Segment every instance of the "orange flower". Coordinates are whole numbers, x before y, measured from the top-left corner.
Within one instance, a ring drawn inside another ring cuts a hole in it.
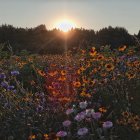
[[[74,87],[78,87],[77,88],[81,86],[81,83],[77,81],[75,82],[73,82]]]
[[[45,140],[49,140],[49,138],[48,134],[44,134],[44,136]]]
[[[129,80],[135,78],[136,74],[133,72],[127,72],[126,75],[127,76]]]
[[[93,71],[94,74],[98,72],[97,68],[94,68]]]
[[[89,80],[83,77],[83,79],[82,77],[83,83],[87,84],[89,81]]]
[[[108,110],[104,108],[106,107],[102,107],[98,109],[100,110],[99,111],[103,113],[106,113],[107,111]]]
[[[38,74],[43,77],[44,76],[46,75],[45,72],[44,72],[41,70],[37,70]]]
[[[102,72],[100,75],[103,77],[105,77],[107,74],[108,73]]]
[[[111,62],[110,64],[106,64],[105,67],[107,71],[112,71],[114,68],[114,66]]]
[[[60,81],[65,81],[66,79],[66,77],[64,76],[62,76],[57,79]]]
[[[136,67],[139,67],[140,65],[140,60],[139,62],[138,60],[134,62],[134,66]]]
[[[30,135],[29,138],[29,140],[32,140],[36,138],[36,136],[34,135]]]
[[[121,52],[122,52],[126,49],[126,45],[119,47],[118,51],[119,50]]]
[[[59,72],[56,71],[48,73],[49,75],[53,77],[54,76]]]
[[[97,58],[97,60],[104,60],[104,56],[102,55],[98,55]]]
[[[81,50],[82,54],[85,54],[87,52],[85,50]]]
[[[83,71],[86,69],[82,66],[81,68],[80,66],[80,70]]]
[[[64,70],[62,70],[61,72],[61,76],[62,74],[63,76],[66,75],[66,71]]]

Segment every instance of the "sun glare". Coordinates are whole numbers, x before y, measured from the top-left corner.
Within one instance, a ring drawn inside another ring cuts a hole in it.
[[[73,28],[77,27],[75,26],[77,25],[73,22],[69,20],[65,19],[66,20],[63,20],[59,22],[56,24],[56,28],[59,29],[64,32],[67,32]]]

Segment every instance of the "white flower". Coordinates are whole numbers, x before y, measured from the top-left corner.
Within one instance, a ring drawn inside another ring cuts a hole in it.
[[[81,109],[85,109],[86,108],[88,104],[87,105],[87,101],[83,102],[80,102],[79,105]]]
[[[87,117],[91,117],[94,112],[94,109],[86,109],[86,115]]]

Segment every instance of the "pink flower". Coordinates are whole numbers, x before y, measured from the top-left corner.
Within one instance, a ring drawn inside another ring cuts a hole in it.
[[[88,132],[88,130],[85,126],[84,128],[80,128],[77,133],[78,135],[82,136],[87,134]]]
[[[74,110],[72,109],[67,109],[66,112],[67,116],[68,115],[74,112]]]
[[[111,121],[107,121],[103,123],[103,128],[106,128],[107,129],[112,127],[113,125],[113,123]]]
[[[65,131],[61,131],[57,132],[56,136],[59,137],[63,137],[67,136],[67,132]]]
[[[63,122],[63,126],[68,127],[71,125],[71,121],[67,120]]]

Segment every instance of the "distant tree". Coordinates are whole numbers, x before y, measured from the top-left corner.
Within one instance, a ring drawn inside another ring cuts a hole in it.
[[[71,30],[67,36],[67,39],[63,32],[57,29],[49,30],[47,30],[45,25],[42,24],[34,28],[16,28],[11,25],[7,25],[5,24],[0,26],[0,43],[10,42],[8,43],[12,46],[14,53],[16,53],[17,54],[23,50],[26,50],[32,53],[39,53],[44,54],[48,53],[55,54],[60,54],[64,53],[65,49],[66,41],[68,50],[70,50],[76,53],[80,48],[83,49],[89,48],[93,46],[97,47],[97,48],[101,46],[110,45],[112,49],[115,48],[119,47],[121,45],[135,45],[134,38],[134,36],[130,35],[126,29],[119,27],[114,28],[110,26],[108,28],[104,28],[96,32],[93,30],[89,30],[81,28],[73,29],[71,29]],[[140,30],[137,36],[139,39],[140,37]]]

